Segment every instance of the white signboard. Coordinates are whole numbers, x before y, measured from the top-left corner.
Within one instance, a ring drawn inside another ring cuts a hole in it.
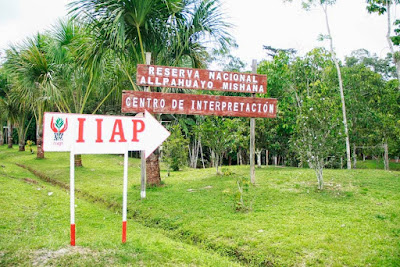
[[[71,152],[73,148],[74,154],[123,154],[127,151],[144,151],[147,158],[170,134],[151,114],[146,111],[144,118],[121,116],[88,115],[84,114],[58,113],[44,113],[43,140],[43,151],[56,151],[60,152],[65,151]]]
[[[139,150],[144,151],[147,158],[170,134],[151,114],[146,111],[144,118],[123,116],[114,116],[94,115],[63,113],[45,113],[43,125],[43,151],[70,152],[70,205],[71,245],[75,247],[75,177],[74,154],[124,154],[123,200],[122,229],[122,242],[126,243],[127,213],[128,168],[128,151]]]

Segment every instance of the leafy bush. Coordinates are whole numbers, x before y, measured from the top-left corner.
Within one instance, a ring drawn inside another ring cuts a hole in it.
[[[170,137],[166,141],[163,146],[163,160],[167,163],[168,167],[174,171],[178,171],[180,167],[184,167],[187,163],[188,153],[188,141],[182,133],[181,127],[179,125],[175,125],[170,128],[171,133]]]

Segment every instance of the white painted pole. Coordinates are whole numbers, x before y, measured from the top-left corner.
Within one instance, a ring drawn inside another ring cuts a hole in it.
[[[146,164],[145,151],[141,151],[141,197],[142,199],[146,198]]]
[[[123,183],[123,202],[122,221],[122,243],[125,243],[126,241],[127,218],[127,200],[128,180],[128,150],[126,150],[124,154],[124,164]]]
[[[255,176],[255,118],[250,118],[250,179],[252,184],[255,184],[256,181]],[[258,61],[254,60],[252,62],[252,73],[255,74],[257,73],[257,62]],[[255,95],[253,92],[252,97],[255,97]]]
[[[75,177],[75,157],[74,150],[72,147],[70,154],[70,242],[71,246],[75,246],[75,201],[74,203],[75,189],[74,183]]]

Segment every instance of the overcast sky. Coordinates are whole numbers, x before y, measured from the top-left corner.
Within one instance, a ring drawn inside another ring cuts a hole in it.
[[[262,45],[268,45],[279,48],[295,48],[302,55],[313,48],[319,46],[329,47],[327,42],[317,41],[318,35],[327,33],[322,10],[318,8],[308,11],[302,10],[299,3],[283,3],[283,0],[223,0],[223,9],[230,22],[236,25],[231,34],[236,38],[239,48],[233,53],[249,65],[252,59],[260,60],[267,57]],[[364,48],[383,58],[388,51],[388,46],[385,38],[387,25],[385,17],[367,13],[365,0],[337,0],[336,4],[329,10],[331,29],[334,40],[336,52],[341,59],[355,49]],[[0,52],[13,43],[19,43],[27,37],[31,36],[38,32],[48,29],[60,18],[66,15],[67,11],[65,5],[72,0],[0,0]],[[395,17],[397,12],[393,12]]]

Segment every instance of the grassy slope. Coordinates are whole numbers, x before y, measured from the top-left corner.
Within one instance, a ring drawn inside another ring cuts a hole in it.
[[[147,190],[147,199],[141,201],[139,195],[140,168],[138,160],[130,159],[129,180],[128,225],[134,224],[133,220],[161,231],[177,242],[194,243],[199,248],[211,248],[220,254],[240,259],[245,263],[255,264],[340,266],[344,265],[359,266],[370,264],[374,266],[393,266],[400,265],[400,173],[375,170],[325,170],[326,189],[322,192],[315,191],[315,174],[310,170],[290,168],[269,168],[257,169],[257,186],[251,186],[244,199],[252,209],[249,213],[236,213],[234,207],[237,190],[236,178],[248,175],[248,167],[238,166],[228,168],[234,174],[227,176],[214,176],[215,169],[181,171],[172,173],[170,177],[164,179],[166,186]],[[94,196],[100,197],[115,208],[122,203],[122,157],[104,155],[100,156],[83,155],[84,167],[76,170],[76,188]],[[0,164],[3,160],[19,162],[47,174],[50,177],[68,184],[69,180],[68,174],[69,170],[68,153],[48,153],[45,160],[37,160],[27,153],[10,152],[0,147]],[[103,232],[106,222],[87,224],[80,234],[78,230],[78,242],[88,248],[101,250],[107,248],[92,231]],[[59,227],[58,234],[64,232],[64,237],[54,238],[61,243],[68,239],[68,219],[63,218],[64,227]],[[115,241],[108,241],[114,250],[118,247],[120,216],[116,216]],[[86,218],[84,211],[77,215],[77,228],[82,224],[78,220],[94,221]],[[67,199],[61,205],[68,218],[68,201]],[[174,257],[161,253],[160,258],[168,262]],[[187,254],[180,253],[180,262],[184,262]],[[103,209],[98,209],[93,216],[99,213],[108,213]],[[128,233],[132,235],[132,227],[128,227]],[[160,238],[150,235],[153,241]],[[121,258],[125,252],[120,250]],[[196,264],[205,264],[200,260]],[[137,247],[132,244],[132,249]]]
[[[25,170],[17,167],[10,162],[20,160],[21,152],[10,153],[1,148],[0,156],[0,266],[33,265],[76,266],[98,266],[139,265],[163,266],[167,265],[234,266],[238,264],[213,252],[208,252],[191,245],[185,244],[167,237],[162,229],[150,229],[131,220],[128,223],[127,244],[121,245],[121,215],[88,202],[83,199],[76,199],[77,247],[73,248],[69,246],[69,196],[66,191],[41,181]],[[37,162],[38,166],[43,162]]]

